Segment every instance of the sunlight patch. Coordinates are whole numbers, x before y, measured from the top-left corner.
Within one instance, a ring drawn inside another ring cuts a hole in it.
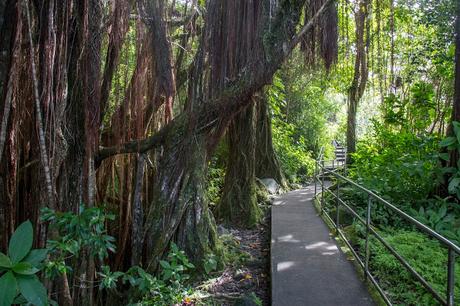
[[[293,235],[289,234],[290,235],[286,235],[284,236],[278,237],[278,241],[281,242],[291,242],[296,243],[300,242],[300,240],[294,239],[293,240]]]
[[[287,261],[285,262],[281,262],[277,264],[277,270],[278,272],[286,270],[294,266],[295,264],[295,262],[291,261]]]

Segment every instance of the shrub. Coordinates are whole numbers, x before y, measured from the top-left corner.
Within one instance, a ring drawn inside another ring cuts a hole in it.
[[[428,198],[436,186],[436,170],[439,159],[438,139],[430,136],[417,135],[407,132],[395,132],[386,128],[378,123],[374,123],[374,136],[359,143],[357,151],[353,156],[354,163],[350,171],[350,176],[364,186],[375,191],[400,207],[407,210],[417,201]]]
[[[160,262],[160,272],[157,277],[147,272],[139,266],[133,266],[126,272],[112,272],[109,267],[105,266],[102,268],[102,272],[98,273],[101,278],[100,289],[116,290],[118,283],[130,284],[129,301],[130,305],[161,305],[163,306],[180,304],[192,294],[192,289],[186,285],[190,277],[190,273],[195,267],[187,258],[184,251],[180,250],[173,242],[170,251],[165,259]]]
[[[389,233],[384,233],[383,237],[403,258],[439,292],[443,295],[446,291],[447,277],[447,250],[436,241],[432,240],[420,232],[399,230]],[[373,238],[370,243],[370,269],[392,301],[396,305],[437,305],[438,303],[426,289],[416,280],[382,244]],[[457,263],[455,271],[456,278],[460,277],[460,268]],[[364,251],[364,240],[359,240],[359,250]],[[457,297],[460,293],[460,285],[457,281],[455,290]]]

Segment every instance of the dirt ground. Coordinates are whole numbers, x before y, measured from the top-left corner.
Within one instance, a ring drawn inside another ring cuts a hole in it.
[[[262,223],[257,229],[246,230],[231,228],[226,228],[221,225],[219,227],[219,233],[229,237],[234,237],[235,252],[241,252],[243,258],[240,264],[226,267],[222,272],[206,285],[206,291],[213,296],[210,305],[270,305],[270,217],[268,212]]]

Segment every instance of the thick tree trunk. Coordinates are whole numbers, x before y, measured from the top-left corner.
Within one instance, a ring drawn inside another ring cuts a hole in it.
[[[11,130],[14,123],[11,112],[13,105],[11,93],[13,85],[17,78],[13,72],[15,59],[18,55],[17,52],[20,45],[21,30],[20,5],[9,0],[0,2],[0,121],[1,119],[0,128],[0,249],[6,250],[8,245],[8,238],[13,230],[14,221],[11,217],[13,213],[14,198],[11,197],[12,193],[12,180],[15,180],[16,171],[14,160],[14,153],[9,151],[13,150],[12,142],[14,141],[11,137]]]
[[[356,123],[357,113],[358,101],[356,101],[356,99],[350,97],[348,102],[347,115],[347,132],[346,136],[347,152],[350,153],[354,153],[356,150]],[[347,162],[350,162],[351,155],[347,154]]]
[[[256,139],[256,177],[260,179],[267,178],[274,178],[283,188],[287,188],[287,183],[283,173],[282,172],[280,167],[278,158],[274,149],[272,139],[272,128],[268,105],[265,94],[260,97],[256,96],[258,100],[257,103],[257,123],[256,130],[257,134]]]
[[[348,104],[347,133],[346,137],[347,147],[347,153],[354,153],[356,150],[356,119],[358,106],[359,102],[363,96],[368,78],[368,51],[370,44],[370,30],[369,19],[370,0],[361,0],[357,3],[358,7],[356,9],[355,17],[356,31],[356,54],[353,80],[348,92]],[[347,154],[347,163],[352,163],[352,154]]]
[[[134,183],[134,192],[132,210],[132,248],[131,263],[133,266],[140,265],[142,256],[142,243],[143,221],[144,216],[142,204],[142,188],[144,175],[145,161],[146,157],[145,154],[139,154],[137,158],[137,167],[136,175]]]
[[[236,116],[227,133],[229,144],[229,155],[225,180],[222,198],[216,210],[217,217],[228,223],[241,226],[250,227],[256,225],[260,218],[261,212],[257,202],[256,191],[256,177],[261,178],[274,178],[283,188],[287,188],[286,181],[281,171],[277,157],[273,147],[270,117],[268,111],[267,103],[265,96],[256,94],[253,98],[254,102],[245,110]]]
[[[456,10],[457,14],[455,28],[455,43],[456,47],[455,58],[455,76],[454,93],[454,97],[452,109],[452,121],[456,121],[460,122],[460,1],[457,1]],[[457,163],[459,159],[459,154],[458,150],[452,150],[450,152],[449,167],[457,167]],[[450,125],[448,134],[453,134],[453,129]]]
[[[94,162],[94,154],[97,150],[99,146],[99,132],[101,116],[100,104],[101,92],[101,79],[100,75],[101,69],[101,56],[100,58],[102,39],[102,2],[99,0],[87,0],[86,5],[80,8],[84,15],[83,23],[85,43],[82,63],[82,73],[80,76],[83,82],[84,113],[85,155],[83,165],[83,200],[85,205],[92,207],[95,205],[96,183],[96,174]],[[90,254],[89,248],[85,248],[81,254],[78,269],[78,275],[74,280],[78,284],[79,288],[74,296],[74,301],[76,305],[93,305],[94,294],[97,286],[93,285],[96,272],[95,263],[95,259]]]
[[[255,103],[253,103],[235,117],[227,132],[229,147],[229,153],[225,181],[221,200],[216,209],[217,218],[231,224],[248,227],[256,225],[260,218],[261,213],[257,203],[255,173],[256,166],[255,162],[256,144],[256,122],[257,116]]]
[[[146,252],[147,256],[146,260],[149,270],[154,271],[158,268],[159,261],[172,241],[176,241],[180,248],[184,249],[192,261],[199,265],[204,255],[209,252],[217,252],[218,248],[215,224],[209,210],[205,194],[207,154],[204,136],[188,132],[184,129],[180,129],[172,133],[170,138],[163,148],[163,152],[159,162],[160,166],[154,181],[154,200],[146,218]]]

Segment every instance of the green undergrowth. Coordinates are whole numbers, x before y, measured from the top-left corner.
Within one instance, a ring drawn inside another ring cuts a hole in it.
[[[54,230],[53,239],[47,241],[47,248],[31,250],[33,238],[33,225],[28,221],[19,226],[12,237],[7,254],[0,253],[0,305],[23,304],[46,305],[55,303],[47,298],[46,287],[42,284],[65,276],[72,277],[76,274],[69,264],[85,256],[106,264],[109,253],[116,253],[115,239],[107,233],[104,225],[107,220],[111,220],[113,216],[105,212],[105,208],[101,207],[86,208],[82,205],[78,214],[69,212],[63,213],[43,208],[41,218]],[[109,265],[97,265],[94,285],[97,289],[98,294],[115,297],[125,305],[156,305],[160,306],[179,305],[212,305],[212,296],[197,285],[208,282],[222,274],[223,269],[231,267],[237,269],[252,260],[252,256],[241,249],[239,240],[230,233],[220,236],[224,255],[220,257],[212,253],[206,254],[198,268],[191,262],[184,251],[172,242],[168,252],[159,263],[158,270],[155,274],[140,266],[133,266],[125,271],[112,270]],[[248,293],[235,300],[235,306],[250,300],[256,303],[258,298]]]
[[[382,233],[383,238],[436,290],[441,296],[445,296],[447,280],[447,249],[443,247],[437,242],[418,232],[402,230],[396,230]],[[440,304],[415,278],[376,238],[370,237],[370,251],[369,268],[394,305],[436,305]],[[346,229],[347,237],[351,237],[351,243],[357,246],[357,251],[363,256],[365,248],[365,240],[356,235],[356,226],[351,226]],[[455,294],[457,298],[460,297],[460,285],[457,281],[455,288]],[[460,277],[460,268],[457,261],[455,272],[456,278]]]

